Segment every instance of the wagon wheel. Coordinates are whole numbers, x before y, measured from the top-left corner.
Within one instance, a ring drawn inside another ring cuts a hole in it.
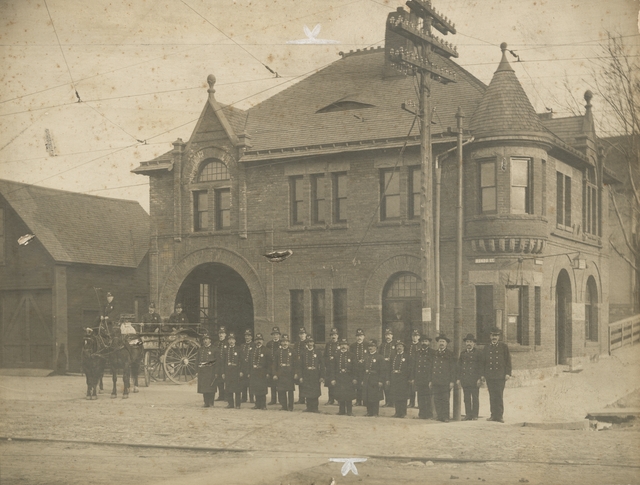
[[[181,384],[189,382],[197,377],[197,365],[196,363],[198,350],[200,346],[199,342],[195,339],[191,338],[181,338],[171,343],[165,352],[164,357],[164,369],[170,380],[176,383]]]
[[[146,350],[144,357],[144,371],[143,375],[145,381],[144,385],[148,388],[152,381],[157,381],[163,378],[163,374],[164,370],[160,356],[159,351],[154,349],[155,350]]]

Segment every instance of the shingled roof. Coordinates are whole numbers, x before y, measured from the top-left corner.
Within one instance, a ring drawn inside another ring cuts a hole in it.
[[[546,131],[515,74],[506,57],[507,44],[503,42],[501,46],[502,52],[502,59],[485,93],[472,117],[470,126],[475,138],[498,136],[546,136]]]
[[[81,194],[4,180],[0,180],[0,193],[37,238],[55,261],[69,263],[80,263],[134,268],[138,266],[149,250],[150,218],[138,202]]]

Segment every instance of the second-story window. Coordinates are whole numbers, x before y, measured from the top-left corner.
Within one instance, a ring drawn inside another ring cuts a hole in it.
[[[194,209],[194,231],[205,231],[209,229],[209,219],[208,196],[208,191],[197,191],[193,193]]]
[[[300,225],[304,224],[304,217],[305,209],[303,187],[303,176],[290,177],[290,190],[291,212],[291,225]]]
[[[495,213],[497,210],[496,174],[496,165],[495,161],[480,162],[480,203],[481,213]]]
[[[312,211],[312,219],[313,223],[325,223],[325,179],[324,174],[319,174],[311,176],[311,189]]]
[[[409,174],[409,218],[412,219],[419,218],[420,216],[421,181],[421,167],[410,167]]]
[[[200,167],[197,179],[198,182],[203,182],[223,180],[228,180],[229,176],[227,166],[223,162],[216,160],[209,161],[205,161]]]
[[[511,158],[511,192],[510,197],[511,213],[518,214],[523,214],[532,213],[530,199],[530,160],[525,158]]]
[[[557,213],[557,224],[561,226],[570,227],[571,225],[571,177],[560,172],[557,172],[557,184],[556,188],[557,196],[557,205],[556,209]]]
[[[334,213],[333,212],[334,222],[347,222],[347,173],[335,173],[333,176],[333,185]]]
[[[227,189],[219,189],[215,191],[215,224],[217,230],[227,229],[230,228],[230,189],[226,188]]]
[[[383,170],[381,173],[380,182],[381,202],[380,206],[381,214],[380,216],[381,220],[400,219],[400,193],[399,172],[396,170]]]

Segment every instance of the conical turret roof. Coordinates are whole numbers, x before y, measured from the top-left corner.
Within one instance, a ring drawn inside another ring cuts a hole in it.
[[[511,135],[523,136],[530,135],[538,136],[542,135],[546,136],[546,131],[524,91],[506,57],[507,43],[501,43],[502,59],[471,120],[471,129],[475,138]]]

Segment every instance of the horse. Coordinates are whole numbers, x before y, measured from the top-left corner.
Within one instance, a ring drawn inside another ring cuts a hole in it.
[[[98,352],[98,342],[92,330],[87,328],[83,340],[83,345],[81,355],[81,362],[82,370],[86,377],[87,388],[86,399],[89,400],[97,399],[96,391],[104,370],[104,358]]]
[[[111,371],[113,384],[111,398],[117,398],[117,379],[118,371],[122,369],[123,382],[124,386],[123,391],[123,399],[128,398],[131,381],[131,375],[133,370],[134,392],[138,392],[138,375],[139,365],[142,360],[144,353],[142,346],[142,342],[135,338],[136,343],[130,343],[128,336],[122,334],[117,326],[111,328],[103,322],[99,325],[98,338],[99,354],[104,357]]]

